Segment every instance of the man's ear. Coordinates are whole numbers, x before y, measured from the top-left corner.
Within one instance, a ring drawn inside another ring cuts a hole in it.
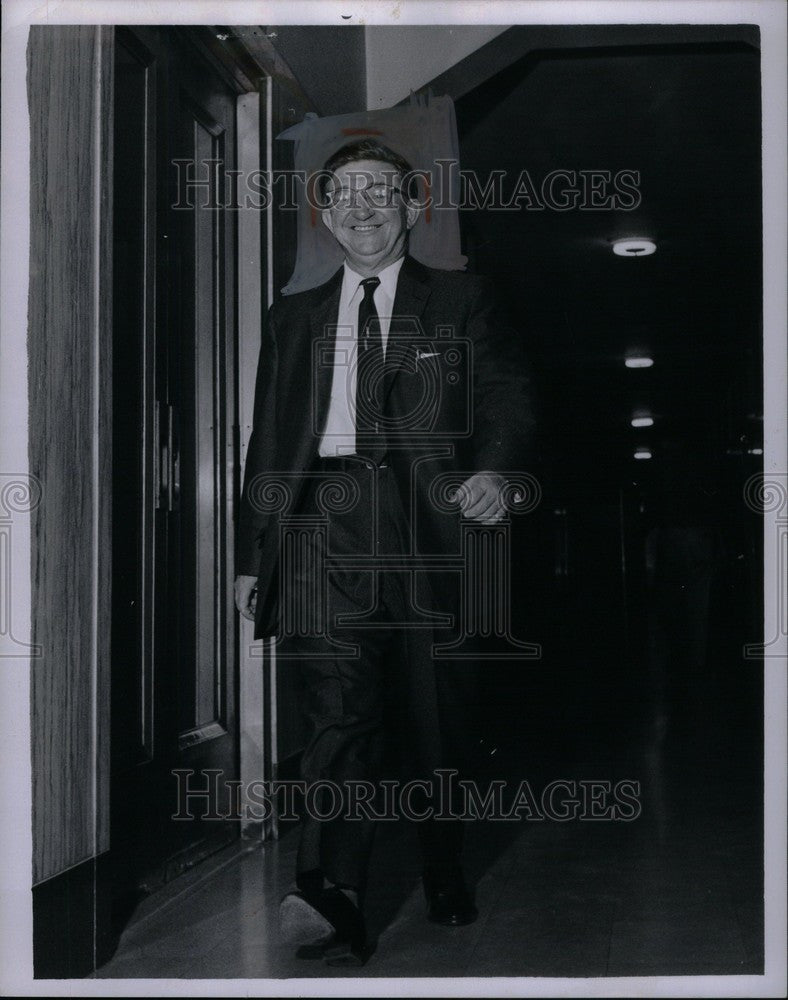
[[[325,208],[321,210],[321,218],[323,223],[333,235],[334,234],[333,221],[330,210],[331,209]]]
[[[409,231],[416,222],[419,216],[421,209],[416,203],[407,200],[405,201],[406,215],[406,226]]]

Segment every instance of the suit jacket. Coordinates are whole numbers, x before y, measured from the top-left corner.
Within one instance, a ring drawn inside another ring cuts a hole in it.
[[[407,256],[399,275],[387,347],[387,363],[394,367],[385,384],[389,460],[410,519],[414,557],[458,552],[460,515],[447,499],[453,487],[478,470],[503,473],[530,468],[534,423],[532,382],[522,348],[522,335],[513,331],[500,314],[488,279],[464,273],[434,270]],[[343,272],[341,268],[326,284],[282,299],[271,307],[262,340],[256,385],[252,434],[248,448],[237,534],[236,572],[259,577],[255,638],[276,632],[276,597],[280,518],[294,512],[305,474],[315,462],[328,410],[336,325]],[[423,600],[443,611],[454,598],[438,584],[424,589]]]

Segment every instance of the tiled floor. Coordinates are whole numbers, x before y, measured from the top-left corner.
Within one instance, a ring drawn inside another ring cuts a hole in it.
[[[762,969],[762,896],[757,709],[706,705],[703,713],[627,712],[625,725],[614,705],[584,732],[580,701],[565,727],[524,717],[529,727],[502,743],[495,762],[506,760],[511,780],[523,777],[522,760],[529,759],[528,780],[536,790],[553,778],[633,778],[641,781],[642,814],[631,822],[556,821],[474,824],[467,839],[468,874],[475,887],[479,918],[472,926],[452,929],[433,926],[425,920],[414,831],[384,826],[377,839],[368,896],[368,924],[379,945],[362,974],[369,977],[454,976],[602,976],[759,973]],[[129,924],[115,957],[97,973],[100,978],[261,978],[359,975],[294,959],[277,937],[277,903],[294,878],[296,830],[278,842],[250,851],[143,920]]]

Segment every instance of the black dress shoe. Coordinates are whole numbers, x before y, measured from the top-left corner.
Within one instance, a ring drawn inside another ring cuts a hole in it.
[[[334,887],[306,893],[300,891],[287,894],[280,903],[280,930],[284,939],[299,947],[295,956],[305,959],[323,959],[329,966],[364,966],[374,949],[367,940],[366,930],[361,912],[340,889]]]
[[[478,913],[470,893],[466,887],[461,872],[437,875],[429,872],[423,873],[423,883],[428,906],[427,915],[431,922],[446,926],[463,926],[472,923],[477,919]]]

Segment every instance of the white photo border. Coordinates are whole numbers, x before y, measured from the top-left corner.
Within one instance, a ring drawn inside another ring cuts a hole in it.
[[[31,24],[227,24],[358,25],[675,24],[755,24],[760,27],[762,56],[764,329],[764,477],[785,480],[788,462],[786,379],[786,53],[785,8],[782,0],[619,0],[601,3],[596,0],[398,0],[346,0],[273,0],[263,3],[240,0],[164,0],[157,2],[42,2],[5,0],[2,10],[2,181],[0,279],[1,326],[0,411],[4,432],[0,438],[0,469],[27,472],[27,357],[26,353],[29,222],[29,129],[26,87],[26,35]],[[764,658],[765,758],[766,971],[763,976],[716,976],[573,979],[538,978],[231,980],[34,980],[32,976],[32,932],[29,719],[29,660],[4,660],[0,673],[0,743],[3,763],[0,839],[4,848],[0,885],[0,981],[4,995],[188,996],[349,996],[783,996],[786,990],[786,680],[785,635],[777,656]],[[764,599],[766,636],[778,634],[776,512],[764,514]],[[28,566],[16,566],[13,580],[15,627],[29,632],[31,591]],[[29,525],[22,520],[17,540],[29,546]]]

